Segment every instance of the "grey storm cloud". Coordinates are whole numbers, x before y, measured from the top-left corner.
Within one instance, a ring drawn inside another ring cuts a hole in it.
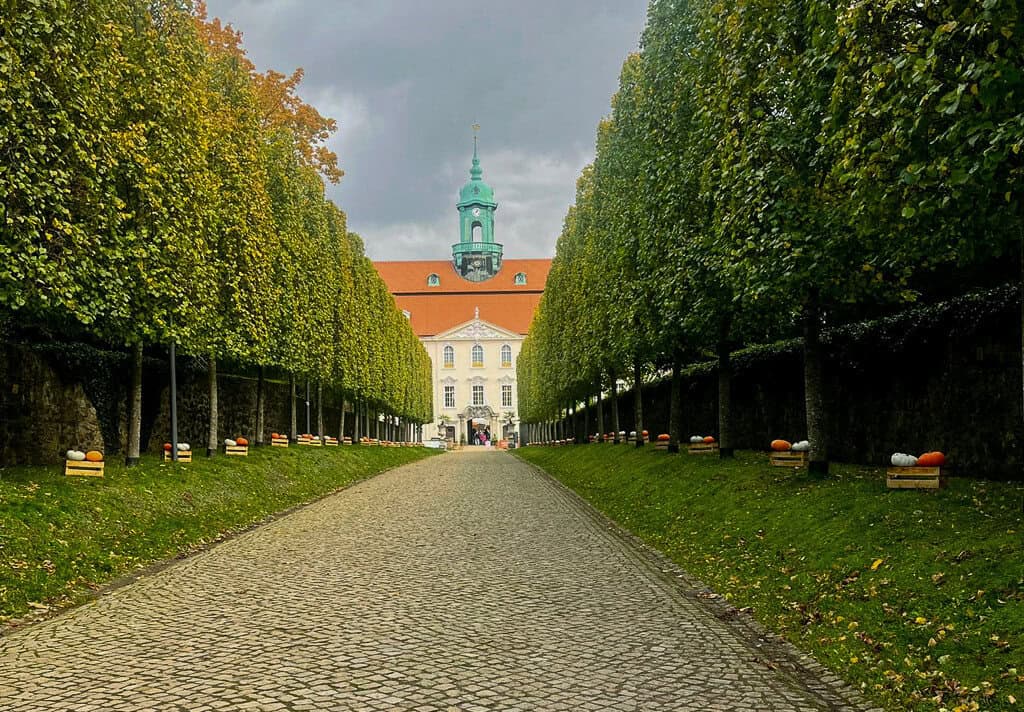
[[[330,144],[346,173],[340,185],[328,187],[328,196],[348,213],[350,229],[362,235],[373,259],[444,259],[458,238],[456,193],[468,176],[472,149],[471,124],[480,123],[480,155],[485,179],[494,187],[498,204],[495,233],[509,257],[550,257],[575,190],[575,180],[583,166],[592,160],[597,122],[607,114],[623,59],[636,49],[646,16],[646,0],[524,0],[504,3],[445,0],[391,0],[355,2],[343,0],[208,0],[209,13],[243,32],[243,44],[258,67],[288,74],[299,66],[307,72],[299,94],[340,125]]]

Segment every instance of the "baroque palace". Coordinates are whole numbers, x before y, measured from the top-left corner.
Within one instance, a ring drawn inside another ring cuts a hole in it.
[[[544,289],[552,259],[503,259],[503,246],[494,239],[494,218],[497,207],[493,189],[483,180],[475,137],[470,180],[461,188],[456,206],[460,217],[460,241],[452,246],[451,260],[383,261],[373,263],[432,359],[435,423],[423,429],[425,439],[435,435],[458,442],[473,443],[486,431],[491,441],[518,439],[516,359]]]

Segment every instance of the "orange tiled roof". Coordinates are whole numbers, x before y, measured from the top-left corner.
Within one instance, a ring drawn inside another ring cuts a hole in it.
[[[388,261],[373,262],[392,294],[425,293],[429,294],[450,293],[483,293],[499,291],[530,292],[543,290],[551,265],[551,259],[505,259],[498,274],[483,282],[470,282],[457,274],[451,260]],[[432,272],[440,277],[440,285],[436,287],[427,287],[427,278]],[[519,272],[526,273],[527,285],[514,285],[514,275]]]
[[[475,310],[479,307],[481,319],[515,333],[526,334],[540,300],[551,265],[551,259],[505,259],[499,274],[485,282],[471,282],[460,277],[449,260],[392,261],[374,262],[375,267],[394,296],[398,307],[409,312],[412,329],[420,337],[433,336],[474,318]],[[526,273],[527,285],[514,285],[514,275],[519,272]],[[427,287],[427,277],[433,273],[440,277],[440,286]]]
[[[410,312],[410,321],[414,332],[418,337],[433,336],[473,319],[477,308],[481,319],[512,332],[526,335],[541,297],[541,292],[517,294],[433,294],[395,295],[397,307]]]

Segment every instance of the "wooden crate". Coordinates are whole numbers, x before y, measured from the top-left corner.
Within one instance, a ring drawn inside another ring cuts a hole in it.
[[[327,436],[324,445],[329,446],[335,446],[335,447],[339,445],[338,439],[333,437]]]
[[[84,461],[66,460],[64,475],[69,476],[104,477],[104,471],[105,461],[98,462]]]
[[[236,446],[225,445],[225,454],[231,456],[247,457],[249,449],[247,445],[234,445]]]
[[[289,445],[289,439],[285,436],[280,436],[276,437],[272,437],[271,441],[271,445],[275,447],[282,447],[287,448]]]
[[[311,447],[322,447],[323,441],[319,438],[315,437],[305,443]]]
[[[184,451],[178,450],[178,458],[177,462],[184,463],[192,463],[192,450]],[[164,462],[173,462],[172,453],[165,449],[163,458]]]
[[[656,440],[655,443],[655,449],[660,450],[667,450],[670,442],[669,440]]]
[[[888,467],[887,472],[887,488],[898,488],[939,489],[945,484],[939,467]]]
[[[770,463],[772,466],[785,467],[806,467],[808,460],[808,453],[805,451],[796,452],[790,451],[786,452],[780,451],[772,451],[770,455]]]
[[[352,445],[353,441],[351,437],[345,436],[343,439],[342,444],[345,445]]]
[[[697,455],[704,454],[718,454],[719,450],[719,443],[689,443],[687,447],[688,453]]]

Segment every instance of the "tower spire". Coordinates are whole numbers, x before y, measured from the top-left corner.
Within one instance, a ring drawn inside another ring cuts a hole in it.
[[[473,131],[474,149],[472,164],[470,171],[471,180],[482,180],[482,170],[480,166],[480,162],[478,156],[478,133],[480,128],[480,124],[473,124],[472,127]]]

